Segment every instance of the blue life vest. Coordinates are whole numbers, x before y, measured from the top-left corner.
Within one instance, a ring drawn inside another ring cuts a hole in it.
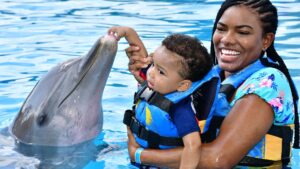
[[[223,120],[227,115],[231,109],[229,102],[237,89],[244,81],[254,73],[266,67],[262,64],[260,60],[256,61],[241,71],[231,75],[221,82],[221,86],[219,91],[217,104],[214,110],[213,115],[209,128],[205,134],[205,142],[211,142],[217,137],[219,129]],[[290,126],[279,126],[273,125],[267,134],[268,135],[279,137],[282,141],[282,150],[279,150],[282,152],[280,161],[285,165],[289,162],[290,154],[293,132]],[[279,160],[269,159],[261,156],[264,147],[261,147],[260,151],[255,152],[254,157],[247,156],[243,158],[239,165],[246,166],[268,166]],[[221,68],[217,67],[218,72],[221,73]]]
[[[261,69],[265,67],[259,60],[252,64],[242,70],[241,71],[231,75],[221,82],[221,87],[219,91],[218,98],[218,103],[216,106],[214,114],[216,116],[226,116],[229,112],[231,108],[229,105],[228,101],[233,95],[237,88],[249,77],[254,73]],[[221,71],[220,66],[216,66],[216,69],[220,75]]]
[[[164,149],[178,146],[182,146],[182,138],[179,137],[176,126],[174,124],[169,114],[170,109],[174,104],[178,103],[185,98],[192,96],[192,101],[193,100],[200,100],[193,97],[199,97],[197,96],[205,97],[206,102],[201,104],[202,103],[195,102],[196,106],[196,110],[200,115],[195,115],[196,117],[200,117],[200,120],[205,120],[212,117],[211,114],[215,105],[220,82],[219,75],[215,68],[209,71],[202,80],[197,81],[192,83],[191,87],[187,90],[183,92],[173,92],[165,95],[161,95],[156,92],[152,92],[147,86],[142,86],[142,89],[139,90],[135,100],[136,104],[134,110],[130,112],[129,118],[124,116],[124,123],[128,125],[131,129],[134,134],[136,141],[143,147],[147,147]]]

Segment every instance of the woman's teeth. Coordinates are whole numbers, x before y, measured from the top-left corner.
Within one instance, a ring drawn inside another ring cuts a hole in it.
[[[222,54],[231,55],[238,55],[241,53],[233,50],[222,49],[222,51],[221,49]]]

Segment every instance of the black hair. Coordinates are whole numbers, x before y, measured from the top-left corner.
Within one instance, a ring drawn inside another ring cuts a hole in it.
[[[225,0],[222,5],[217,14],[213,28],[212,35],[213,35],[216,29],[218,21],[219,21],[225,11],[230,7],[239,5],[243,5],[251,9],[257,13],[260,19],[261,25],[262,23],[263,34],[272,33],[276,34],[277,29],[278,25],[278,16],[276,7],[268,0]],[[282,58],[278,54],[274,46],[274,40],[270,47],[265,51],[262,51],[260,59],[263,65],[276,68],[283,72],[287,78],[290,86],[293,98],[294,103],[295,115],[295,138],[294,147],[299,148],[299,119],[298,115],[297,102],[299,98],[297,92],[295,85],[293,82],[288,70]],[[216,58],[215,54],[213,41],[211,41],[211,53],[214,64],[217,64]],[[274,62],[269,62],[268,58],[272,60]],[[263,57],[266,52],[267,58]]]
[[[208,52],[207,50],[200,41],[196,38],[187,35],[179,34],[172,34],[167,37],[162,41],[162,45],[164,46],[169,50],[179,55],[183,58],[181,62],[182,68],[183,69],[180,69],[179,73],[183,78],[188,79],[192,81],[196,81],[202,79],[209,71],[212,68],[213,64],[211,57]]]

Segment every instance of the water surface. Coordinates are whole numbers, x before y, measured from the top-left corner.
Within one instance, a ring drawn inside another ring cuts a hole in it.
[[[24,156],[14,151],[14,143],[12,139],[7,133],[7,128],[19,110],[23,102],[38,80],[52,67],[58,63],[68,59],[85,55],[97,38],[105,34],[108,28],[115,25],[124,25],[134,27],[140,35],[149,51],[153,51],[169,33],[182,33],[195,36],[202,40],[205,46],[209,48],[213,21],[221,2],[220,0],[193,0],[179,1],[163,0],[157,1],[153,0],[135,1],[127,0],[107,1],[91,0],[87,1],[83,0],[26,0],[20,1],[2,0],[0,11],[0,115],[0,127],[1,131],[0,138],[0,168],[35,168],[40,162],[37,158]],[[124,110],[131,107],[133,93],[136,89],[136,82],[127,70],[127,64],[128,60],[124,52],[127,45],[123,39],[119,46],[118,53],[103,96],[104,120],[104,129],[95,142],[103,146],[93,159],[85,163],[85,168],[131,168],[126,147],[126,136],[125,127],[122,123],[122,119]],[[276,41],[276,47],[279,53],[284,58],[298,89],[300,85],[300,65],[300,0],[272,0],[278,8],[280,21]],[[292,168],[300,168],[299,158],[300,151],[294,150]],[[57,163],[62,163],[68,159],[61,158]]]

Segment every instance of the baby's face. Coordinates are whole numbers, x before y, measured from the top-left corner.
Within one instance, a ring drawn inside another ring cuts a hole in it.
[[[151,66],[148,70],[147,72],[147,76],[148,86],[154,90],[155,91],[161,94],[165,94],[176,91],[177,90],[179,86],[181,81],[184,80],[178,73],[182,66],[180,64],[180,56],[173,52],[172,52],[165,47],[163,46],[158,47],[153,54],[153,62]]]

